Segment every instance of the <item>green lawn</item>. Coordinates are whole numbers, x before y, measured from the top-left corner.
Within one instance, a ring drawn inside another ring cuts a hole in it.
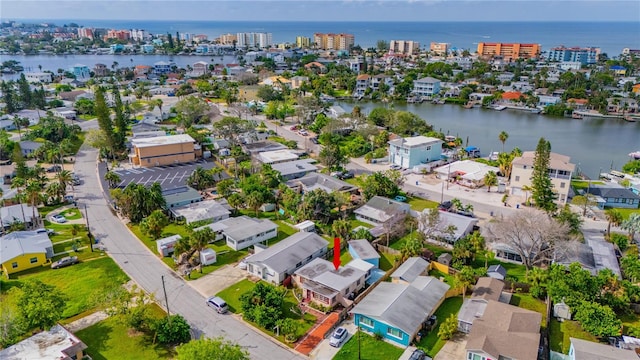
[[[591,182],[580,180],[573,180],[571,181],[571,185],[577,193],[579,189],[580,190],[586,190],[588,186],[589,182],[592,185],[604,185],[604,182],[600,181],[591,181]]]
[[[349,220],[352,226],[352,229],[354,229],[361,226],[366,228],[369,229],[373,228],[373,226],[372,225],[359,220],[353,219],[351,219]]]
[[[623,219],[627,219],[632,213],[640,213],[640,209],[632,209],[619,208],[615,209],[623,216]]]
[[[432,269],[434,270],[429,271],[429,275],[438,279],[444,279],[444,282],[449,285],[452,286],[454,285],[455,279],[454,281],[454,276],[447,274],[444,273],[438,270]]]
[[[90,309],[95,308],[94,297],[98,295],[103,291],[112,287],[119,286],[129,280],[127,277],[111,258],[104,256],[104,257],[64,268],[55,270],[45,267],[33,269],[12,276],[13,280],[9,280],[3,283],[6,287],[19,286],[20,282],[29,279],[37,279],[47,284],[55,286],[66,298],[66,305],[62,318],[70,317]]]
[[[343,345],[340,350],[333,359],[336,360],[355,360],[359,359],[366,360],[376,360],[380,359],[391,360],[397,359],[403,354],[404,350],[381,340],[377,340],[372,336],[364,332],[360,332],[353,335],[348,342]],[[361,341],[357,341],[359,337]],[[358,356],[359,352],[361,356]]]
[[[439,352],[446,342],[446,340],[440,339],[437,335],[440,325],[452,314],[457,314],[463,302],[462,297],[452,297],[445,300],[440,306],[435,313],[438,320],[437,326],[418,342],[417,346],[426,351],[428,356],[433,357]]]
[[[417,211],[421,211],[428,208],[430,209],[432,208],[436,208],[438,205],[438,203],[433,201],[424,199],[417,197],[409,197],[407,203],[410,205],[412,209]]]
[[[520,282],[524,282],[526,273],[526,267],[522,265],[506,262],[502,262],[496,259],[491,259],[487,262],[489,266],[494,265],[502,265],[507,271],[507,276],[512,276],[516,278]],[[474,260],[471,267],[476,268],[485,267],[485,257],[481,254],[477,254],[475,261]]]
[[[571,337],[595,342],[599,342],[597,338],[583,330],[578,322],[574,321],[569,321],[559,322],[555,318],[550,320],[549,339],[549,344],[551,351],[560,352],[564,354],[567,354],[569,350]]]
[[[384,271],[388,271],[393,268],[393,266],[396,260],[396,255],[388,254],[390,253],[383,253],[385,252],[379,254],[382,256],[380,257],[379,268]]]
[[[539,312],[542,316],[541,327],[544,328],[546,323],[546,304],[541,300],[535,298],[528,294],[513,294],[510,303],[515,306],[534,311]]]
[[[61,214],[64,215],[67,220],[75,220],[82,219],[83,216],[77,208],[71,208],[62,212]]]
[[[238,314],[242,313],[241,306],[240,296],[245,293],[252,290],[256,284],[247,279],[244,279],[239,282],[223,290],[216,295],[225,300],[231,312]],[[292,308],[297,308],[298,301],[293,294],[293,291],[288,290],[285,296],[283,306],[283,311],[285,318],[290,318],[298,321],[300,325],[297,336],[299,337],[303,336],[316,322],[316,317],[308,313],[305,314],[303,319],[301,319],[300,315],[296,314],[291,311]],[[286,343],[283,336],[276,336],[274,332],[269,329],[262,328],[256,324],[252,323],[255,327],[259,328],[264,332],[276,338],[281,342],[291,346],[292,344]]]
[[[155,343],[152,335],[132,331],[124,324],[117,315],[97,323],[85,329],[76,332],[76,336],[82,340],[88,347],[85,351],[88,354],[95,360],[121,359],[123,358],[144,360],[149,359],[170,359],[174,356],[172,348],[163,346]],[[151,313],[154,318],[160,318],[166,314],[154,303]]]
[[[148,247],[154,254],[158,254],[157,251],[156,241],[147,235],[142,233],[138,224],[128,224],[130,230],[142,241],[144,245]],[[180,235],[184,238],[189,236],[190,231],[183,225],[179,225],[175,223],[172,223],[165,227],[159,239],[175,235]],[[161,260],[168,265],[173,268],[175,265],[173,259],[170,257],[165,257]],[[194,274],[192,274],[192,278],[194,278]]]

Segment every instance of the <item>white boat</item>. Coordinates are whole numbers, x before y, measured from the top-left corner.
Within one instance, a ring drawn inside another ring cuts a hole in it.
[[[635,160],[640,160],[640,149],[639,151],[633,152],[628,154],[629,156]]]
[[[491,152],[490,157],[489,155],[489,160],[493,161],[497,161],[499,157],[499,152]]]
[[[503,105],[497,105],[493,106],[493,109],[497,111],[501,111],[506,109],[507,107]]]
[[[530,109],[531,112],[535,114],[540,114],[542,111],[543,110],[538,108],[537,108]]]

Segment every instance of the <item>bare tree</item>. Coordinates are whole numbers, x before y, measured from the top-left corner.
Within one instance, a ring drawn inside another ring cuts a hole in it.
[[[440,218],[440,211],[436,208],[426,210],[420,213],[417,218],[418,228],[425,240],[430,240],[451,241],[457,229],[457,227],[448,223]]]
[[[551,261],[556,253],[562,253],[570,245],[569,228],[565,225],[559,223],[549,216],[539,211],[531,209],[524,209],[506,218],[491,224],[488,229],[488,234],[494,243],[501,243],[509,247],[522,258],[522,263],[526,266],[527,270],[534,266],[538,266]]]

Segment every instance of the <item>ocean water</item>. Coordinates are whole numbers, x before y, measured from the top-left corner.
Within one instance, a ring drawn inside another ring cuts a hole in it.
[[[265,21],[261,22],[249,21],[195,21],[95,20],[57,20],[53,23],[61,25],[65,23],[74,22],[86,27],[97,27],[123,29],[143,29],[155,34],[183,32],[197,34],[205,34],[213,38],[225,33],[250,32],[272,32],[274,43],[295,42],[296,36],[312,37],[315,32],[352,33],[355,37],[355,43],[365,48],[375,46],[378,40],[412,40],[420,42],[422,46],[427,46],[431,42],[445,42],[456,48],[475,50],[478,42],[505,42],[540,43],[544,51],[559,45],[584,47],[589,46],[599,47],[611,57],[620,54],[623,48],[640,49],[640,22],[406,22],[283,22]]]

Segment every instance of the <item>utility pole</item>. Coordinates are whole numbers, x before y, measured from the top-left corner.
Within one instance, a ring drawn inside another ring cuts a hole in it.
[[[358,336],[358,360],[361,360],[361,349],[360,332],[359,326],[357,330]]]
[[[162,285],[165,299],[165,302],[167,313],[168,318],[170,316],[170,312],[169,307],[167,294],[165,285],[164,276],[163,274],[161,277],[162,281]]]
[[[89,239],[91,252],[93,252],[94,251],[93,246],[93,238],[89,225],[89,220],[88,216],[87,207],[85,203],[84,206],[85,216],[86,222],[87,234]]]

